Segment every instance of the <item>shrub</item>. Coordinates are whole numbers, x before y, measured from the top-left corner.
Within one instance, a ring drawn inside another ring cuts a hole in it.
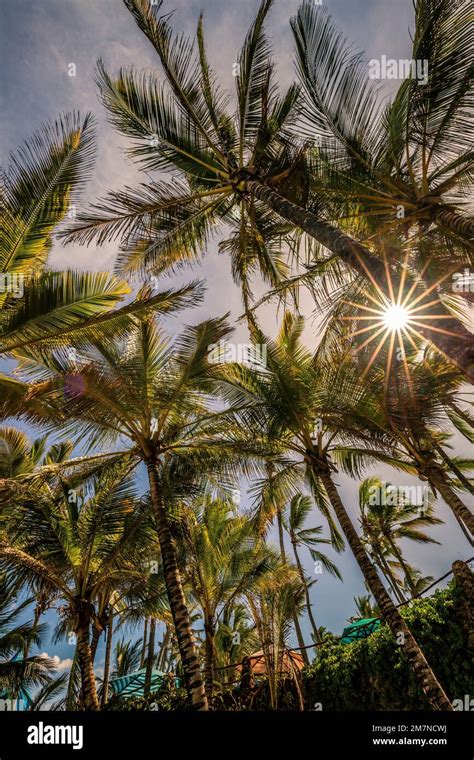
[[[404,653],[403,646],[397,644],[388,626],[384,625],[379,630],[366,639],[346,645],[332,642],[319,648],[318,658],[303,672],[305,699],[307,709],[315,709],[315,703],[321,703],[323,710],[430,710],[429,705],[415,679]],[[422,649],[428,661],[451,700],[474,693],[474,673],[472,655],[468,652],[464,633],[461,627],[457,613],[458,590],[453,585],[423,600],[416,600],[401,610],[403,616]]]

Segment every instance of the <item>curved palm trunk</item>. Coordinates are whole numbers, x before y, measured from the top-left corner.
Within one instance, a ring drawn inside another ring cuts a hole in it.
[[[196,653],[190,618],[185,599],[179,570],[174,542],[169,528],[168,521],[161,494],[159,476],[156,462],[150,460],[147,465],[149,479],[151,500],[154,513],[160,546],[166,587],[182,664],[185,683],[189,699],[194,707],[198,710],[208,710],[208,705],[201,674],[199,661]]]
[[[317,216],[283,197],[262,182],[255,180],[251,180],[246,183],[247,190],[289,223],[300,228],[329,250],[365,278],[375,280],[384,291],[387,279],[384,263],[373,255],[367,248],[353,238]],[[438,332],[428,327],[417,326],[418,331],[431,342],[471,380],[474,380],[474,337],[459,320],[455,319],[439,300],[436,305],[436,314],[443,317],[442,327],[445,332]],[[407,277],[405,281],[408,288],[411,282]],[[396,284],[396,278],[392,277],[394,284]]]
[[[463,503],[449,485],[441,473],[434,469],[430,469],[429,472],[424,473],[432,487],[439,492],[445,501],[452,510],[459,521],[460,520],[465,524],[472,536],[474,536],[474,515]]]
[[[296,541],[292,540],[292,544],[296,563],[298,568],[299,575],[305,591],[306,604],[308,616],[311,623],[316,642],[321,642],[321,637],[313,615],[308,586],[306,580],[301,562],[298,554]]]
[[[149,633],[148,650],[146,666],[144,689],[144,696],[149,696],[151,689],[152,673],[155,656],[155,645],[156,623],[156,619],[152,617],[150,621]]]
[[[76,631],[77,640],[76,649],[81,675],[82,687],[82,698],[84,706],[86,710],[99,710],[99,703],[97,695],[94,671],[89,637],[90,621],[90,612],[83,606],[78,613],[78,621]]]
[[[309,660],[300,624],[296,608],[293,604],[292,616],[299,648],[300,648],[303,660],[305,665],[309,665]],[[283,562],[286,562],[286,553],[284,543],[283,523],[281,510],[277,508],[277,520],[279,535],[280,551]]]
[[[313,465],[315,476],[321,479],[346,539],[355,557],[370,590],[394,636],[404,633],[404,650],[408,660],[422,689],[434,710],[452,710],[452,705],[428,663],[423,653],[402,617],[390,598],[367,554],[344,506],[329,471]]]
[[[110,613],[107,629],[107,637],[105,657],[104,671],[101,700],[101,707],[103,708],[108,699],[108,692],[110,672],[111,655],[112,649],[113,627],[113,612]]]

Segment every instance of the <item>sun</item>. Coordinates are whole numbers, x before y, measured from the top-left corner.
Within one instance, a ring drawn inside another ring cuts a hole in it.
[[[342,320],[359,323],[358,329],[351,331],[349,338],[360,336],[362,340],[355,350],[356,354],[370,345],[373,349],[361,376],[364,377],[384,347],[387,347],[385,382],[387,388],[394,358],[403,364],[409,386],[410,376],[406,352],[407,344],[417,352],[421,343],[426,340],[417,328],[429,328],[433,331],[451,335],[450,331],[443,328],[441,320],[450,319],[449,315],[439,314],[436,309],[440,302],[435,291],[439,285],[450,273],[445,274],[438,280],[426,287],[419,287],[419,283],[431,260],[426,261],[418,278],[407,284],[408,249],[405,260],[400,270],[399,276],[394,280],[384,255],[387,284],[386,290],[382,288],[365,266],[367,277],[373,285],[373,292],[365,291],[367,299],[365,303],[343,300],[345,304],[355,310],[355,314],[342,316]]]
[[[384,309],[382,318],[383,322],[388,329],[393,332],[401,330],[407,326],[410,320],[410,313],[408,309],[399,304],[390,304]]]

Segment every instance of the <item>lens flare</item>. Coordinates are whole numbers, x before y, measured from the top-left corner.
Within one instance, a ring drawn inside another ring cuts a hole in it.
[[[428,328],[432,331],[449,335],[454,334],[443,327],[443,321],[451,318],[448,313],[439,313],[438,309],[442,304],[436,291],[440,284],[452,274],[450,270],[433,283],[425,284],[423,278],[430,262],[430,258],[425,264],[417,277],[408,279],[408,265],[409,249],[407,249],[404,262],[394,278],[384,254],[384,260],[387,284],[383,289],[368,269],[361,263],[366,272],[367,278],[372,283],[372,289],[364,291],[365,302],[344,299],[343,303],[351,309],[352,313],[341,317],[342,320],[359,323],[359,327],[349,333],[349,340],[357,339],[356,354],[370,346],[372,350],[366,361],[361,377],[365,376],[385,346],[386,347],[385,388],[387,388],[394,361],[402,361],[409,387],[411,382],[406,350],[408,348],[418,351],[427,338],[417,328]]]

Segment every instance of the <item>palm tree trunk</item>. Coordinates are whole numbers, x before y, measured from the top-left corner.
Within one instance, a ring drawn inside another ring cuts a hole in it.
[[[474,514],[467,508],[448,484],[442,474],[436,468],[430,468],[425,474],[432,488],[440,493],[444,500],[452,510],[457,518],[463,522],[467,527],[472,536],[474,536]]]
[[[375,559],[375,564],[378,565],[393,591],[395,598],[401,603],[405,602],[406,600],[400,588],[392,571],[381,550],[377,548],[376,554],[379,560],[379,564]]]
[[[441,205],[435,205],[432,216],[434,221],[464,238],[474,238],[474,222],[469,218],[463,216]]]
[[[144,621],[144,625],[142,643],[142,648],[140,662],[140,668],[145,667],[146,655],[147,644],[148,638],[148,618],[146,617]]]
[[[387,291],[387,277],[383,261],[373,256],[370,250],[356,240],[314,214],[283,197],[261,181],[251,180],[246,183],[247,190],[289,223],[300,228],[337,256],[348,266],[367,279],[373,278],[383,291]],[[472,381],[474,377],[474,337],[459,320],[455,319],[439,300],[436,305],[436,315],[445,317],[440,325],[445,332],[437,332],[429,327],[417,326],[418,331],[430,341]],[[392,280],[396,291],[397,277],[392,272]],[[409,288],[411,284],[410,278],[406,278],[406,287]]]
[[[94,663],[97,650],[101,635],[103,630],[96,621],[92,629],[92,634],[90,647],[91,651],[92,662]]]
[[[307,612],[313,631],[316,641],[321,642],[321,637],[313,615],[308,586],[306,580],[301,562],[298,554],[296,541],[292,541],[293,550],[301,581],[303,585],[305,592]]]
[[[388,542],[393,553],[397,559],[401,566],[412,595],[412,597],[416,595],[417,591],[415,586],[411,572],[404,559],[401,552],[398,548],[395,542],[390,535],[386,535]]]
[[[320,478],[325,488],[342,530],[373,596],[379,607],[382,616],[386,621],[395,637],[402,633],[404,637],[404,651],[419,683],[429,702],[435,710],[452,710],[452,705],[428,663],[422,651],[399,612],[393,603],[369,558],[344,506],[328,469],[317,466],[312,463],[315,475]]]
[[[465,487],[470,493],[474,495],[474,487],[469,480],[457,466],[453,460],[448,456],[442,447],[435,443],[434,442],[434,447],[449,469],[455,474],[458,479]]]
[[[77,637],[76,650],[81,674],[82,686],[82,695],[84,706],[86,710],[99,710],[99,703],[97,695],[93,663],[89,639],[90,619],[90,614],[86,603],[78,610],[78,620],[77,627],[75,632]]]
[[[305,665],[309,665],[309,658],[305,647],[305,643],[298,617],[296,608],[293,604],[292,616],[299,648],[300,648],[303,660]],[[286,562],[286,553],[284,545],[283,518],[282,517],[281,510],[277,507],[277,520],[279,535],[280,551],[283,562]]]
[[[107,627],[107,637],[105,657],[104,671],[101,700],[101,707],[104,707],[108,699],[108,694],[110,671],[113,631],[113,613],[111,610]]]
[[[161,644],[159,653],[158,657],[157,668],[162,671],[165,671],[165,666],[167,651],[171,635],[171,633],[168,626],[166,626],[166,630],[163,636],[163,640]]]
[[[152,673],[155,656],[155,649],[156,619],[152,617],[150,621],[149,631],[148,650],[146,665],[144,692],[144,696],[149,696],[151,689]]]
[[[209,701],[212,701],[214,682],[214,660],[215,662],[214,627],[212,621],[206,618],[205,623],[205,682],[206,694]]]
[[[151,500],[155,518],[162,558],[165,582],[183,669],[183,673],[188,696],[195,709],[200,710],[208,710],[208,705],[198,658],[196,652],[189,613],[187,607],[177,562],[176,550],[169,526],[167,516],[160,489],[160,480],[156,462],[152,460],[147,462]]]

